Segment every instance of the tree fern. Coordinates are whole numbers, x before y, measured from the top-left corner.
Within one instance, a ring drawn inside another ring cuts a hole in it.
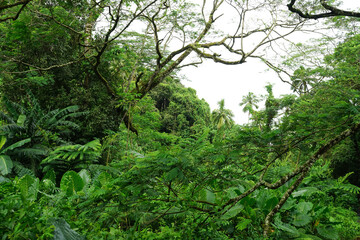
[[[68,170],[73,169],[79,169],[86,166],[90,164],[96,163],[101,154],[101,147],[100,140],[96,139],[84,145],[77,144],[73,145],[60,146],[50,153],[51,154],[40,163],[45,166],[45,170],[51,166],[56,169]]]
[[[348,192],[355,194],[359,194],[360,192],[360,188],[357,186],[347,183],[348,184],[342,184],[338,186],[341,189]]]

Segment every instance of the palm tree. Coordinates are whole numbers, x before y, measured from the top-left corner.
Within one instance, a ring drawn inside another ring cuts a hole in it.
[[[222,128],[224,125],[226,128],[230,128],[233,124],[234,122],[232,118],[234,117],[234,116],[231,110],[225,109],[224,105],[225,107],[224,99],[223,99],[218,102],[218,104],[219,108],[214,110],[212,113],[212,116],[213,122],[217,127],[218,130]]]
[[[249,113],[249,118],[250,120],[250,115],[253,115],[254,113],[254,106],[257,109],[259,106],[257,104],[260,100],[254,93],[250,92],[247,94],[249,95],[243,96],[242,101],[239,105],[242,106],[244,105],[243,110],[244,113],[247,112]]]
[[[296,71],[295,69],[294,75],[291,79],[292,82],[291,89],[292,90],[300,95],[302,95],[308,92],[311,88],[313,84],[317,82],[317,81],[315,78],[311,78],[307,69],[306,69],[302,66],[300,66]]]

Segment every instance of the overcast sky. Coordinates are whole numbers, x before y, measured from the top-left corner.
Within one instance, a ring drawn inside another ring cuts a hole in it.
[[[243,113],[242,108],[239,104],[244,96],[251,92],[255,93],[257,95],[266,94],[265,86],[271,82],[274,86],[273,90],[276,97],[280,96],[280,95],[292,93],[288,84],[282,82],[272,70],[268,70],[268,67],[263,63],[258,60],[248,58],[247,62],[243,64],[235,66],[228,66],[213,62],[209,60],[200,65],[198,68],[190,67],[183,69],[181,73],[188,79],[181,82],[187,87],[194,88],[197,92],[198,97],[206,100],[209,104],[212,110],[217,108],[217,102],[225,98],[225,107],[232,110],[235,116],[233,120],[240,124],[248,122],[248,113]],[[353,10],[360,7],[360,1],[350,0],[344,0],[344,8],[351,9]]]
[[[248,120],[248,113],[243,113],[242,108],[239,104],[244,96],[251,92],[255,93],[257,95],[266,94],[265,86],[268,83],[273,83],[275,96],[290,93],[290,86],[280,81],[275,73],[271,71],[266,71],[267,67],[262,63],[254,59],[250,59],[245,63],[240,65],[234,66],[223,65],[219,63],[215,63],[211,61],[207,61],[198,67],[199,68],[192,67],[184,69],[182,73],[189,79],[181,81],[186,87],[190,87],[195,89],[199,98],[204,98],[209,104],[212,110],[217,108],[217,102],[224,98],[226,108],[231,109],[235,115],[234,120],[238,123],[246,123]]]

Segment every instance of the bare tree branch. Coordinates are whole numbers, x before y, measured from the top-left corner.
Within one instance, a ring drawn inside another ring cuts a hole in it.
[[[15,15],[10,17],[0,18],[0,22],[3,22],[9,20],[15,20],[19,17],[21,13],[25,8],[32,0],[23,0],[25,1],[20,1],[12,4],[0,6],[0,12],[4,10],[16,7],[21,5],[20,9],[19,9]]]
[[[327,1],[325,0],[320,0],[322,7],[329,12],[324,13],[314,14],[310,14],[306,12],[304,12],[293,6],[296,4],[297,0],[291,0],[289,4],[287,6],[290,11],[299,15],[300,17],[308,19],[316,19],[332,17],[337,16],[344,16],[360,18],[360,13],[358,12],[348,11],[344,10],[331,6],[325,2]]]

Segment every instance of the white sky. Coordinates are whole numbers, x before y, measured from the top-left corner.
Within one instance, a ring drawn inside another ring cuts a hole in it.
[[[235,116],[234,118],[235,122],[240,124],[248,122],[248,114],[242,111],[243,106],[239,106],[243,96],[247,95],[249,91],[252,92],[256,95],[266,94],[265,86],[269,83],[274,84],[273,92],[276,97],[279,97],[280,95],[292,93],[288,84],[282,82],[272,70],[268,70],[267,66],[259,60],[248,58],[246,63],[235,66],[229,66],[207,60],[197,68],[193,67],[184,68],[181,73],[185,75],[188,80],[183,80],[182,82],[186,87],[190,87],[196,90],[198,97],[206,100],[209,104],[212,110],[217,108],[217,102],[225,98],[225,107],[232,110]],[[348,8],[355,9],[360,7],[360,1],[348,0],[344,0],[344,8]],[[297,39],[300,41],[303,39]]]
[[[182,82],[186,87],[190,87],[195,89],[199,98],[204,99],[208,102],[212,110],[218,108],[217,102],[225,98],[225,107],[232,110],[235,116],[234,119],[239,124],[248,122],[248,114],[242,111],[243,106],[239,106],[243,96],[247,95],[250,91],[257,95],[266,94],[265,86],[269,83],[273,83],[274,85],[273,91],[275,96],[290,93],[290,86],[280,81],[275,73],[271,71],[266,71],[267,67],[265,64],[255,59],[248,59],[247,63],[235,66],[224,65],[210,61],[205,62],[197,68],[193,67],[184,69],[182,72],[189,80],[183,80]]]

